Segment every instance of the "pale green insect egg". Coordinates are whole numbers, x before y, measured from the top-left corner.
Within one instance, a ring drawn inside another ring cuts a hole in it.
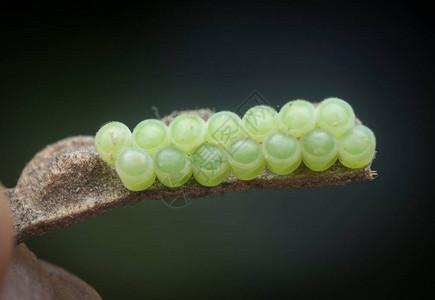
[[[151,156],[145,151],[141,149],[137,148],[126,148],[120,152],[116,160],[115,167],[116,171],[122,182],[124,186],[128,189],[132,191],[141,191],[146,189],[154,183],[156,176],[154,171],[153,162]]]
[[[240,117],[236,114],[232,112],[228,111],[221,111],[212,115],[207,121],[206,140],[211,143],[221,146],[226,147],[229,143],[235,139],[244,135],[243,132],[242,121]]]
[[[179,149],[189,153],[205,141],[206,125],[205,121],[201,117],[194,115],[185,113],[178,116],[170,123],[169,128],[169,138],[172,144]]]
[[[160,182],[166,186],[171,187],[178,187],[182,185],[188,181],[192,174],[191,162],[187,154],[183,151],[177,148],[170,146],[159,149],[153,156],[154,168],[155,172]]]
[[[153,156],[155,152],[161,148],[170,144],[168,133],[168,128],[166,124],[159,120],[155,119],[149,119],[141,122],[135,127],[132,134],[133,140],[133,145],[146,151],[152,156]]]
[[[278,125],[278,115],[275,109],[271,107],[264,105],[259,105],[251,108],[245,113],[242,119],[242,123],[244,128],[249,136],[257,141],[262,142],[265,136],[269,133],[277,129]]]
[[[353,110],[351,106],[345,101],[341,99],[337,98],[327,98],[318,105],[317,110],[317,126],[332,133],[338,137],[355,124],[355,115]]]
[[[259,175],[265,167],[266,162],[263,155],[262,150],[261,144],[255,140],[248,138],[239,138],[230,144],[226,149],[227,153],[227,157],[230,164],[230,168],[234,176],[240,179],[245,180],[249,180],[253,179]]]
[[[263,154],[266,160],[266,164],[271,171],[279,175],[285,175],[290,173],[294,171],[299,166],[302,161],[301,149],[299,141],[293,136],[286,134],[282,132],[272,132],[266,136],[262,144],[262,148]]]
[[[220,147],[208,143],[204,143],[201,145],[192,152],[190,156],[192,164],[193,174],[195,178],[201,185],[208,186],[215,186],[219,184],[229,175],[230,167],[224,152]]]
[[[365,166],[371,162],[373,158],[375,152],[376,144],[376,140],[373,132],[368,127],[361,125],[355,125],[350,129],[345,132],[338,140],[339,147],[338,149],[340,162],[345,166],[349,168],[360,168]]]
[[[95,137],[95,145],[96,149],[101,156],[104,160],[112,165],[114,165],[118,154],[124,149],[130,147],[132,144],[132,136],[131,132],[127,126],[120,122],[114,121],[106,124],[100,128]]]
[[[284,105],[281,109],[278,116],[279,120],[279,125],[280,129],[287,133],[297,137],[301,136],[314,128],[316,124],[316,109],[313,104],[307,101],[303,100],[293,100]]]
[[[336,137],[331,133],[323,129],[316,128],[312,130],[303,136],[302,136],[300,140],[303,160],[305,165],[309,168],[314,171],[322,171],[327,169],[334,164],[338,157],[338,142]]]

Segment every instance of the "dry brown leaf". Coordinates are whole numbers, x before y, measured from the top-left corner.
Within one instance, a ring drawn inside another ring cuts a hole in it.
[[[62,140],[47,147],[36,155],[28,164],[23,171],[15,188],[6,189],[12,212],[17,243],[59,227],[63,227],[104,213],[115,208],[142,200],[153,200],[202,197],[215,194],[260,189],[286,189],[340,185],[363,180],[373,179],[374,172],[370,170],[370,165],[360,169],[350,169],[343,166],[338,162],[326,171],[320,172],[312,172],[302,164],[295,172],[284,176],[275,175],[266,168],[256,179],[248,181],[239,180],[230,174],[222,184],[214,187],[207,187],[199,185],[194,179],[189,180],[186,184],[178,188],[167,188],[157,181],[147,190],[140,192],[132,192],[124,188],[114,169],[102,160],[96,151],[94,145],[94,138],[90,136],[77,136]],[[192,111],[207,120],[214,112],[207,109]],[[167,125],[176,116],[183,112],[176,112],[162,119]]]
[[[7,199],[0,184],[0,291],[2,288],[3,282],[11,256],[12,249],[13,245],[13,241],[12,222],[9,215],[9,210],[6,204]]]
[[[22,300],[33,299],[56,300],[67,300],[84,299],[91,300],[101,300],[100,296],[95,289],[79,278],[59,267],[45,261],[41,261],[29,250],[25,244],[21,244],[15,248],[12,262],[9,268],[6,279],[6,283],[2,292],[0,289],[0,298],[3,300],[11,300],[18,299]]]

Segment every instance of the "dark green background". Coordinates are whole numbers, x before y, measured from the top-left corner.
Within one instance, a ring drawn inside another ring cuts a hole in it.
[[[395,4],[346,6],[333,4],[255,3],[240,5],[233,3],[193,3],[174,5],[150,2],[142,5],[99,6],[73,4],[58,6],[14,6],[8,1],[0,10],[0,129],[0,178],[6,186],[14,186],[25,163],[46,145],[68,136],[83,134],[92,135],[107,121],[120,120],[132,128],[141,120],[154,117],[154,105],[162,116],[176,109],[210,107],[219,110],[234,110],[256,89],[276,108],[292,99],[301,98],[316,102],[333,95],[351,102],[358,117],[376,133],[378,154],[373,166],[379,173],[377,180],[344,186],[283,191],[254,191],[195,199],[184,209],[170,209],[159,201],[145,201],[30,240],[27,245],[40,257],[65,267],[95,287],[105,299],[144,299],[265,298],[275,295],[296,298],[318,297],[379,298],[426,295],[425,287],[434,279],[424,274],[423,267],[429,265],[427,244],[431,238],[428,202],[434,194],[430,186],[428,147],[430,101],[428,85],[433,78],[430,40],[433,32],[426,9]]]

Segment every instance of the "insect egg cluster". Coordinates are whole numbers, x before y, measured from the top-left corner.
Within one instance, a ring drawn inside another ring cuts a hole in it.
[[[200,185],[213,186],[220,184],[230,173],[242,180],[250,180],[256,178],[266,166],[275,174],[286,175],[297,169],[302,162],[312,171],[323,171],[331,167],[338,159],[347,168],[363,168],[372,161],[375,151],[376,141],[373,133],[367,126],[355,124],[355,115],[351,106],[344,100],[337,98],[327,98],[316,107],[310,102],[303,100],[291,101],[284,105],[278,113],[274,108],[262,105],[252,107],[241,118],[235,113],[228,111],[220,111],[211,116],[206,123],[200,116],[185,113],[178,116],[168,126],[159,120],[150,119],[139,122],[132,133],[127,126],[119,122],[110,122],[100,128],[95,137],[95,145],[98,152],[105,161],[114,166],[122,182],[127,189],[134,191],[146,190],[157,179],[167,187],[178,187],[187,182],[192,175]]]

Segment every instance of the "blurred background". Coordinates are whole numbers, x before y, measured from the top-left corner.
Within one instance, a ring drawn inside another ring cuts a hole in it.
[[[218,2],[170,4],[150,1],[139,5],[123,2],[117,6],[84,4],[20,5],[5,0],[0,11],[0,180],[8,187],[14,186],[25,164],[46,145],[69,136],[94,134],[103,123],[113,120],[122,121],[132,129],[140,121],[177,110],[209,107],[219,110],[235,110],[255,89],[276,109],[290,100],[300,98],[315,102],[331,96],[343,98],[352,105],[358,117],[376,133],[378,154],[372,168],[380,174],[375,180],[343,186],[294,190],[241,192],[195,199],[182,209],[171,209],[160,201],[144,201],[30,240],[26,243],[39,257],[64,267],[94,286],[104,299],[194,299],[213,298],[262,299],[276,295],[295,299],[317,297],[362,298],[423,297],[434,280],[433,273],[424,273],[432,266],[428,246],[433,237],[430,202],[434,200],[428,140],[433,135],[429,120],[432,111],[429,90],[433,80],[433,30],[427,8],[386,2],[361,5],[260,2],[242,4]]]

